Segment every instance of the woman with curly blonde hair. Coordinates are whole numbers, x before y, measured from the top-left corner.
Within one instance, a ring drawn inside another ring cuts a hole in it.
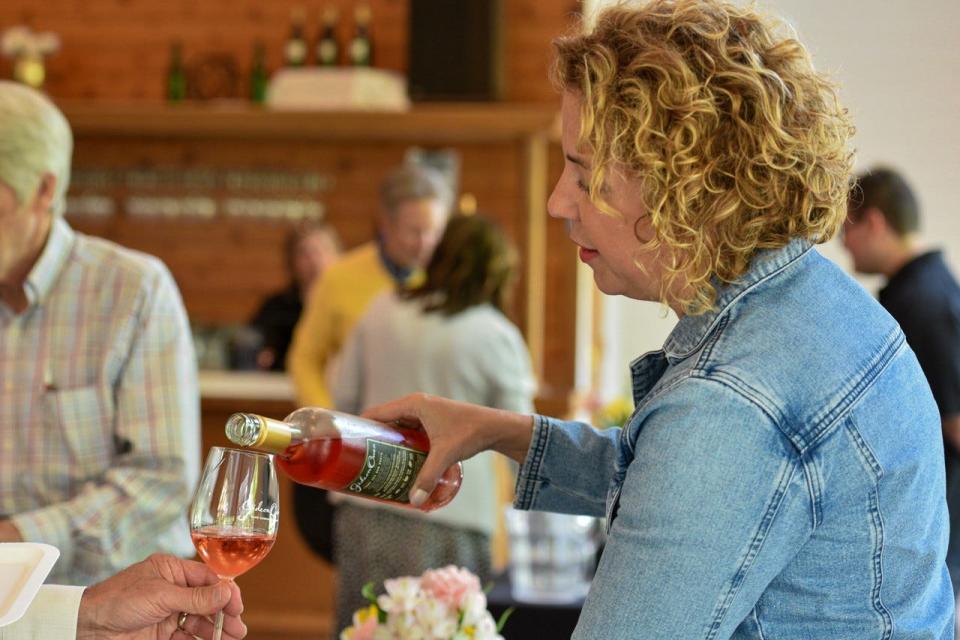
[[[945,563],[947,520],[939,417],[926,381],[898,326],[865,291],[812,247],[833,237],[844,220],[852,159],[850,122],[833,85],[815,70],[805,48],[778,24],[747,9],[713,0],[656,0],[642,5],[619,5],[603,12],[591,33],[557,40],[554,78],[562,94],[562,146],[566,165],[548,203],[550,215],[562,219],[602,292],[668,304],[681,319],[662,348],[632,363],[635,411],[623,428],[598,432],[586,424],[494,411],[427,396],[410,396],[368,411],[374,419],[419,421],[433,445],[410,499],[422,501],[449,463],[490,448],[521,462],[516,507],[606,516],[608,540],[574,638],[739,638],[952,639],[954,605]]]

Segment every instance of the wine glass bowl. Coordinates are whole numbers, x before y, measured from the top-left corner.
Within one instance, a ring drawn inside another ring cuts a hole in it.
[[[279,487],[272,455],[251,451],[212,447],[208,454],[199,485],[190,508],[191,537],[201,559],[222,578],[231,580],[255,566],[266,556],[275,542],[279,523]],[[223,612],[217,614],[215,640],[219,640]]]

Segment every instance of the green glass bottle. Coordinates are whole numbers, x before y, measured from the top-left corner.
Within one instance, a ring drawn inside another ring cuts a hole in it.
[[[373,46],[370,33],[371,11],[369,6],[365,4],[361,4],[356,8],[355,13],[356,30],[354,36],[349,45],[349,57],[351,65],[369,67],[373,65]]]
[[[322,30],[316,46],[316,59],[317,65],[331,67],[338,65],[340,54],[340,48],[336,33],[337,20],[338,16],[336,7],[329,6],[323,11],[322,22]]]
[[[263,43],[258,41],[254,46],[254,53],[250,76],[250,99],[255,103],[262,103],[265,101],[268,82],[268,75],[265,60],[265,49]]]
[[[305,11],[302,7],[296,7],[291,12],[291,32],[285,44],[284,51],[284,58],[286,66],[295,67],[304,66],[307,58],[308,48],[304,33],[304,26],[306,18]]]
[[[169,102],[182,102],[186,97],[187,84],[186,73],[182,59],[182,45],[178,40],[171,45],[171,54],[170,63],[167,74],[166,89],[166,97]]]

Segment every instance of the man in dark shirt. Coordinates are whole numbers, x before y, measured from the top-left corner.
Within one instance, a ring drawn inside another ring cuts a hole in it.
[[[851,193],[843,237],[844,246],[852,255],[856,271],[867,274],[882,274],[888,280],[879,294],[879,301],[901,325],[908,343],[914,351],[930,385],[941,415],[945,448],[948,505],[950,512],[951,530],[947,561],[956,594],[960,585],[960,286],[949,270],[940,251],[922,252],[915,239],[919,226],[919,209],[915,196],[903,178],[891,169],[875,169],[858,177]]]

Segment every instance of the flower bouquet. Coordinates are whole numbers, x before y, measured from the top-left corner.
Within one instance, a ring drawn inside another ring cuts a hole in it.
[[[372,583],[365,585],[362,593],[371,603],[368,607],[358,610],[353,617],[353,624],[341,633],[340,640],[503,640],[499,632],[510,613],[509,609],[496,624],[487,609],[487,601],[478,578],[468,570],[451,565],[437,570],[428,570],[419,577],[401,577],[384,581],[385,594],[378,596],[374,594]]]

